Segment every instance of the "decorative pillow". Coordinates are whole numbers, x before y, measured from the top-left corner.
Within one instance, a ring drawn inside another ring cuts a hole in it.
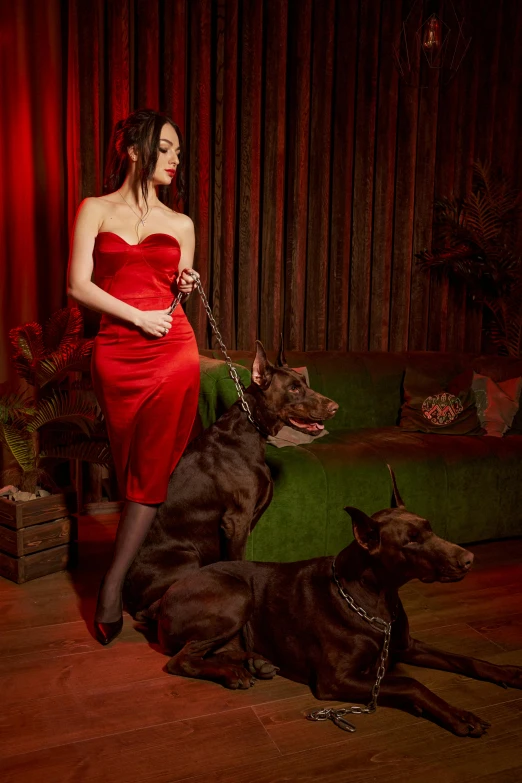
[[[283,426],[276,436],[269,436],[267,442],[279,448],[287,446],[294,446],[308,444],[315,440],[328,434],[326,429],[322,430],[320,434],[316,435],[310,435],[303,431],[299,431],[289,426]],[[298,367],[293,369],[304,376],[309,386],[309,374],[306,367]]]
[[[497,383],[487,376],[474,373],[472,385],[475,395],[477,409],[480,422],[485,429],[487,435],[495,437],[502,437],[511,426],[519,407],[520,397],[522,386],[522,377],[514,378]]]
[[[404,402],[401,408],[399,426],[405,430],[432,433],[461,435],[466,434],[476,434],[482,431],[476,408],[474,393],[471,387],[473,372],[471,368],[460,373],[446,378],[436,377],[427,370],[407,367],[404,379]]]

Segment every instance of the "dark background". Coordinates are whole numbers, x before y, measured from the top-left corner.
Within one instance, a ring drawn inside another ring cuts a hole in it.
[[[0,0],[0,143],[3,173],[0,199],[2,283],[2,355],[0,379],[8,376],[7,329],[28,320],[43,319],[66,302],[65,278],[72,221],[81,198],[101,194],[105,153],[113,122],[140,106],[164,110],[179,124],[188,141],[189,196],[185,208],[196,224],[196,262],[228,347],[252,349],[256,336],[273,349],[283,328],[288,349],[399,350],[407,349],[480,350],[482,313],[461,288],[418,269],[413,254],[431,245],[434,195],[463,194],[471,182],[473,159],[489,160],[522,185],[520,132],[522,56],[522,4],[516,0],[471,0],[458,4],[473,42],[455,78],[444,88],[432,73],[424,90],[400,82],[391,51],[411,2],[392,0],[49,0]],[[202,349],[210,343],[204,313],[194,293],[187,309]],[[418,3],[413,12],[420,24],[434,5]]]

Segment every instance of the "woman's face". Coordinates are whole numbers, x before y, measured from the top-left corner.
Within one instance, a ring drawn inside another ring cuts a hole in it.
[[[170,185],[175,177],[176,171],[179,161],[180,148],[178,135],[170,123],[165,123],[161,131],[159,145],[158,158],[153,178],[154,185]]]

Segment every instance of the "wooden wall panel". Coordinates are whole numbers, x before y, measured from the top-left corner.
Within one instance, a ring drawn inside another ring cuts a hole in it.
[[[235,276],[237,209],[237,145],[238,81],[238,55],[239,43],[238,0],[227,0],[226,13],[224,71],[225,87],[223,128],[224,132],[223,153],[224,174],[223,178],[222,223],[221,231],[222,247],[222,260],[219,291],[221,299],[220,322],[226,344],[237,348],[236,325],[236,293]]]
[[[479,156],[512,173],[516,185],[522,186],[522,156],[517,131],[522,118],[522,5],[514,0],[459,0],[458,9],[465,15],[465,30],[474,40],[453,82],[441,85],[437,72],[423,67],[426,89],[406,85],[394,67],[393,52],[404,18],[414,5],[410,23],[416,30],[427,17],[430,3],[407,0],[95,0],[89,5],[73,0],[62,7],[69,65],[68,89],[68,219],[75,211],[70,199],[99,193],[106,146],[114,121],[136,107],[150,104],[171,115],[187,138],[189,199],[182,207],[193,217],[196,229],[196,263],[228,346],[251,350],[256,337],[274,349],[283,330],[288,349],[479,350],[482,339],[482,312],[461,287],[439,275],[421,272],[414,255],[432,243],[434,201],[437,196],[463,195],[472,183],[472,162]],[[186,307],[202,348],[213,343],[204,313],[195,294]],[[439,9],[446,22],[454,27],[450,0],[440,0]],[[410,52],[414,66],[419,64],[419,53]]]
[[[426,70],[426,81],[429,86],[420,91],[417,136],[417,150],[415,174],[415,202],[413,224],[413,239],[412,243],[414,259],[412,264],[409,330],[408,347],[413,350],[427,350],[429,306],[430,277],[415,261],[416,254],[431,247],[433,216],[434,190],[439,78],[437,71],[427,68],[424,61],[421,66]]]
[[[377,101],[378,48],[380,21],[380,5],[372,0],[361,0],[358,36],[358,69],[355,138],[355,156],[353,182],[353,222],[350,297],[349,340],[349,350],[367,350],[369,346],[369,324],[371,277],[372,230],[374,183],[375,128]]]
[[[332,135],[331,227],[330,246],[328,320],[328,349],[347,350],[348,340],[351,241],[352,231],[352,220],[355,108],[358,25],[358,2],[337,3],[335,23],[335,48]]]
[[[237,334],[238,346],[253,349],[258,332],[259,296],[259,264],[261,192],[261,101],[262,79],[262,38],[263,32],[262,5],[256,0],[244,0],[241,4],[241,60],[240,83],[241,95],[239,125],[240,141],[239,164],[238,261],[238,317]]]
[[[390,350],[403,350],[408,346],[410,313],[411,278],[413,261],[413,226],[415,203],[415,180],[417,149],[419,90],[401,81],[399,86],[396,167],[394,238],[391,301],[391,317]],[[422,3],[412,9],[413,26],[417,29],[422,22]],[[419,69],[420,55],[418,50],[410,55],[414,68]]]
[[[326,338],[329,244],[329,217],[331,172],[330,168],[332,107],[334,25],[334,0],[315,0],[313,7],[312,27],[313,31],[312,56],[309,177],[308,184],[308,226],[305,322],[305,350],[326,350]]]
[[[371,272],[370,326],[369,345],[370,350],[387,351],[389,346],[391,279],[392,267],[395,169],[397,120],[398,72],[396,68],[387,67],[386,59],[400,33],[401,19],[401,7],[399,3],[390,3],[383,0],[379,60],[379,76],[375,157],[375,171]]]
[[[289,28],[290,32],[287,119],[288,126],[287,141],[287,192],[285,294],[285,319],[284,324],[285,344],[289,350],[303,349],[305,328],[305,300],[307,245],[310,101],[311,42],[312,30],[312,0],[289,0]]]
[[[269,346],[277,345],[279,336],[283,329],[284,309],[284,226],[285,204],[285,173],[286,87],[288,16],[288,7],[277,0],[267,0],[265,13],[266,36],[264,76],[264,118],[262,146],[263,152],[263,192],[261,214],[261,298],[259,335],[262,342]]]
[[[222,320],[221,305],[221,296],[220,296],[223,259],[223,200],[224,154],[224,136],[225,106],[224,102],[225,88],[225,38],[227,5],[226,0],[218,0],[216,7],[216,19],[215,23],[216,39],[214,118],[214,178],[212,199],[213,207],[213,219],[212,248],[209,285],[211,291],[214,315],[218,322]]]

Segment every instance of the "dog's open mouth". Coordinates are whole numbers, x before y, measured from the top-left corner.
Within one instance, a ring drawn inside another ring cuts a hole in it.
[[[324,425],[322,422],[318,421],[307,420],[300,418],[289,417],[289,421],[292,425],[298,429],[303,430],[312,435],[320,433],[324,429]]]

